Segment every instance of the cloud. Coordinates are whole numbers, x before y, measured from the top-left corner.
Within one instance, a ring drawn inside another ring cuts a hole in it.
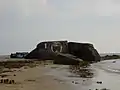
[[[54,18],[65,18],[63,19],[67,18],[65,19],[70,18],[78,18],[90,16],[115,16],[119,17],[120,13],[120,2],[116,2],[113,0],[59,0],[61,1],[55,0],[47,0],[47,5],[49,8],[49,12],[47,13],[49,16],[49,13],[55,13],[53,14],[52,14]]]
[[[96,11],[99,16],[115,16],[113,15],[117,16],[115,15],[119,16],[120,14],[120,8],[119,10],[120,6],[120,2],[114,2],[114,0],[98,0],[97,4],[96,5]]]
[[[11,1],[5,0],[0,0],[0,13],[7,12],[11,9],[11,10],[15,10],[15,8],[17,13],[18,11],[19,15],[28,16],[37,15],[41,15],[52,18],[77,18],[89,16],[119,16],[120,12],[119,7],[120,9],[120,2],[116,2],[113,0],[59,0],[33,0],[35,1],[29,0],[16,0],[18,1],[12,0]]]
[[[119,42],[115,41],[116,39],[120,38],[119,33],[120,25],[119,27],[120,19],[119,17],[120,13],[120,2],[118,2],[114,0],[0,0],[0,43],[1,41],[0,53],[4,53],[22,50],[31,50],[31,47],[33,47],[42,40],[54,40],[65,39],[82,42],[82,41],[95,43],[96,47],[101,51],[109,51],[113,50],[118,51],[114,46],[117,47],[119,46]],[[112,44],[110,43],[115,43],[116,45]],[[111,50],[110,47],[114,47]],[[104,43],[105,45],[102,44]],[[109,48],[108,46],[109,43]],[[10,47],[12,48],[7,48]]]

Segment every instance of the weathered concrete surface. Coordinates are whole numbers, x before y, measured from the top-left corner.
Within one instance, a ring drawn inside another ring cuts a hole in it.
[[[42,49],[38,50],[40,49],[37,48],[35,49],[26,56],[27,59],[36,59],[47,60],[51,60],[52,59],[53,60],[54,55],[55,57],[54,52],[48,50]]]
[[[70,54],[57,53],[56,56],[55,58],[54,56],[54,64],[60,64],[71,65],[75,65],[80,63],[78,62],[84,61],[80,59],[75,57],[76,56],[74,56]]]
[[[70,54],[56,53],[50,51],[44,50],[38,50],[40,51],[36,53],[37,50],[35,50],[29,54],[31,56],[28,56],[32,59],[36,59],[35,58],[43,60],[54,60],[54,63],[57,64],[61,64],[70,65],[71,64],[72,65],[77,64],[81,61],[83,61],[81,59],[77,58],[74,56]]]
[[[43,42],[39,43],[35,49],[28,54],[25,58],[28,59],[39,59],[44,60],[49,59],[50,61],[50,59],[58,61],[56,62],[62,64],[60,63],[68,64],[66,63],[70,64],[70,61],[72,65],[73,61],[75,64],[77,60],[77,63],[80,61],[75,59],[78,58],[88,61],[98,61],[100,60],[100,56],[99,54],[92,44],[82,43],[71,42],[63,41],[50,41],[48,42]],[[68,56],[65,55],[67,54],[71,54],[71,56],[76,56],[76,58],[72,57],[72,58]]]
[[[68,42],[66,41],[49,41],[47,42],[42,42],[38,44],[36,48],[39,50],[44,49],[50,51],[64,53],[68,53]]]
[[[92,44],[86,43],[79,43],[73,42],[69,42],[68,45],[68,49],[70,54],[77,56],[77,57],[87,61],[99,61],[100,59],[100,55],[99,54]]]

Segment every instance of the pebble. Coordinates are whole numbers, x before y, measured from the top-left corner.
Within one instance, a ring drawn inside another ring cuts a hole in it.
[[[102,84],[102,81],[97,81],[97,84]]]
[[[102,89],[100,90],[109,90],[111,89],[104,88]]]
[[[17,76],[15,74],[12,76]]]
[[[75,82],[75,84],[80,84],[77,82]]]
[[[74,81],[71,82],[74,83]]]

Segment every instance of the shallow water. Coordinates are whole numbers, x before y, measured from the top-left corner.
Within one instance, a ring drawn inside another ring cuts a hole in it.
[[[51,71],[46,73],[48,75],[56,76],[55,77],[60,81],[62,82],[60,83],[66,83],[73,86],[74,90],[81,90],[79,89],[84,90],[89,90],[84,88],[88,88],[88,86],[89,86],[92,84],[91,81],[92,83],[91,79],[85,78],[83,78],[85,79],[81,78],[75,74],[70,72],[69,70],[69,66],[58,66],[60,67],[56,66],[57,68],[49,70]],[[84,79],[84,83],[83,81]]]
[[[46,74],[51,75],[52,75],[56,77],[57,79],[61,80],[61,83],[67,83],[73,86],[74,88],[74,90],[87,90],[91,89],[92,90],[106,88],[112,90],[120,90],[120,72],[119,74],[120,70],[119,72],[120,68],[120,60],[116,60],[116,63],[113,63],[114,60],[106,60],[108,61],[104,61],[91,65],[91,67],[94,71],[95,74],[93,78],[84,78],[76,77],[75,74],[69,72],[69,66],[56,66],[57,68],[49,70],[51,71]],[[102,83],[103,84],[98,84],[97,81],[101,81]],[[69,77],[69,76],[73,76],[74,77]],[[76,84],[74,83],[77,82]]]
[[[93,79],[92,77],[92,82],[93,82],[91,86],[89,86],[93,89],[96,88],[101,89],[102,88],[106,88],[112,90],[120,90],[120,85],[119,87],[120,83],[120,75],[116,73],[111,73],[104,71],[106,70],[100,70],[102,69],[95,68],[97,72],[97,74]],[[98,81],[102,81],[102,84],[97,84],[96,82]]]
[[[97,74],[92,80],[94,83],[96,80],[104,82],[101,84],[101,85],[93,83],[91,86],[91,88],[96,88],[94,87],[103,88],[107,88],[111,90],[120,90],[120,85],[119,87],[120,83],[120,70],[119,72],[120,68],[120,60],[118,59],[117,58],[116,63],[114,63],[112,62],[116,60],[112,60],[108,61],[110,60],[106,61],[103,61],[99,63],[93,65],[93,67],[97,72]]]

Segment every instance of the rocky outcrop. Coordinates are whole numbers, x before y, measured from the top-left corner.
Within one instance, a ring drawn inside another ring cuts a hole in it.
[[[107,56],[102,56],[101,59],[103,60],[107,60],[116,59],[120,59],[120,55],[105,55]]]
[[[37,48],[38,51],[42,49],[49,51],[56,52],[64,53],[68,53],[68,42],[66,41],[49,41],[47,42],[42,42],[38,44],[36,48]]]
[[[99,54],[92,44],[86,43],[79,43],[73,42],[69,42],[68,45],[68,49],[70,54],[77,56],[77,57],[87,61],[100,61],[100,55]]]
[[[55,61],[55,63],[60,63],[69,64],[67,63],[71,64],[69,63],[73,64],[71,63],[77,63],[79,62],[78,58],[83,60],[90,61],[98,61],[100,60],[100,56],[99,54],[92,44],[84,43],[69,42],[65,41],[49,41],[47,42],[43,42],[39,43],[35,49],[28,54],[25,58],[30,59],[39,59],[44,60],[48,59],[46,60],[51,60],[51,59]]]
[[[56,53],[59,53],[57,52],[62,53],[68,53],[68,48],[67,44],[68,46],[67,41],[50,41],[52,42],[48,41],[50,42],[42,42],[37,45],[38,46],[25,57],[28,59],[38,59],[47,60],[45,59],[50,60],[52,59],[53,61],[54,57],[56,57]]]
[[[31,52],[24,58],[29,59],[35,59],[48,60],[53,60],[53,59],[55,55],[55,53],[49,50],[40,49],[40,50],[37,48],[35,49]]]

